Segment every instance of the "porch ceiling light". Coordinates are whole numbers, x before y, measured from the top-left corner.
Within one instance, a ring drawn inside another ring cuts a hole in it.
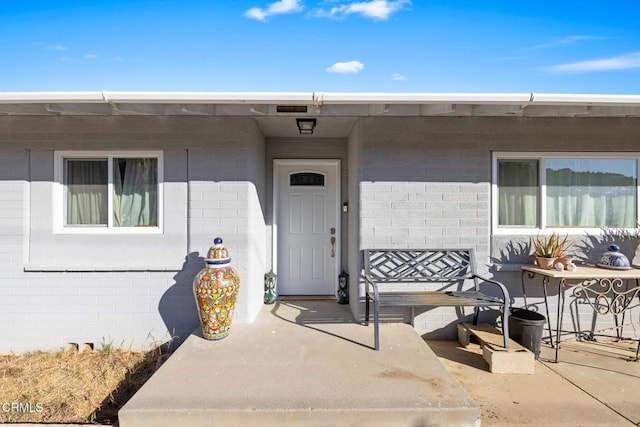
[[[297,124],[297,126],[300,134],[313,134],[314,130],[316,126],[316,119],[314,118],[298,118],[297,120],[296,118]]]

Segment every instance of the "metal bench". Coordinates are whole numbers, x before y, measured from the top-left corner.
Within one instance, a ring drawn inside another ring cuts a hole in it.
[[[474,306],[473,324],[477,324],[480,307],[500,307],[502,311],[502,326],[504,347],[509,348],[508,320],[510,301],[507,288],[500,282],[482,277],[475,273],[474,249],[366,249],[364,253],[364,260],[366,291],[366,322],[368,326],[370,313],[370,301],[374,302],[374,334],[375,350],[379,350],[379,323],[381,306],[412,307],[412,323],[414,307],[435,306]],[[500,291],[501,297],[483,294],[480,290],[481,282],[494,286]],[[439,290],[424,290],[416,289],[416,284],[431,284],[439,286]],[[466,280],[473,281],[473,287],[463,291]]]

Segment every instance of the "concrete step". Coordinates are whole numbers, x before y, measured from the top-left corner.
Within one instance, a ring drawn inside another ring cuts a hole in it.
[[[327,301],[280,302],[265,308],[253,325],[234,325],[228,338],[220,341],[206,341],[196,330],[119,412],[119,427],[187,425],[191,426],[234,425],[287,426],[301,425],[308,426],[397,426],[436,425],[477,426],[480,421],[480,409],[442,365],[435,355],[409,324],[382,324],[381,329],[383,347],[378,351],[373,351],[373,329],[353,322],[346,307]]]

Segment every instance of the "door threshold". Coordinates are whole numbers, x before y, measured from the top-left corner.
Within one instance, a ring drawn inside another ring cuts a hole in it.
[[[277,300],[285,302],[290,301],[325,301],[336,300],[336,297],[332,295],[287,295],[283,296],[279,296]]]

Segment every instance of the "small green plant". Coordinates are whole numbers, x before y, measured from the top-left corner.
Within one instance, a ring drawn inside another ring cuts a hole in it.
[[[563,257],[568,255],[568,251],[572,244],[568,239],[568,234],[567,234],[563,237],[565,238],[560,238],[560,236],[558,236],[557,241],[556,257],[558,258]]]
[[[554,232],[551,235],[545,236],[538,235],[533,241],[534,251],[534,255],[543,258],[555,258],[565,256],[571,244],[568,240],[568,234],[561,238],[558,233]]]
[[[99,350],[98,348],[97,352],[100,354],[107,355],[105,354],[110,354],[114,351],[114,347],[112,341],[106,342],[103,337],[101,343]]]

